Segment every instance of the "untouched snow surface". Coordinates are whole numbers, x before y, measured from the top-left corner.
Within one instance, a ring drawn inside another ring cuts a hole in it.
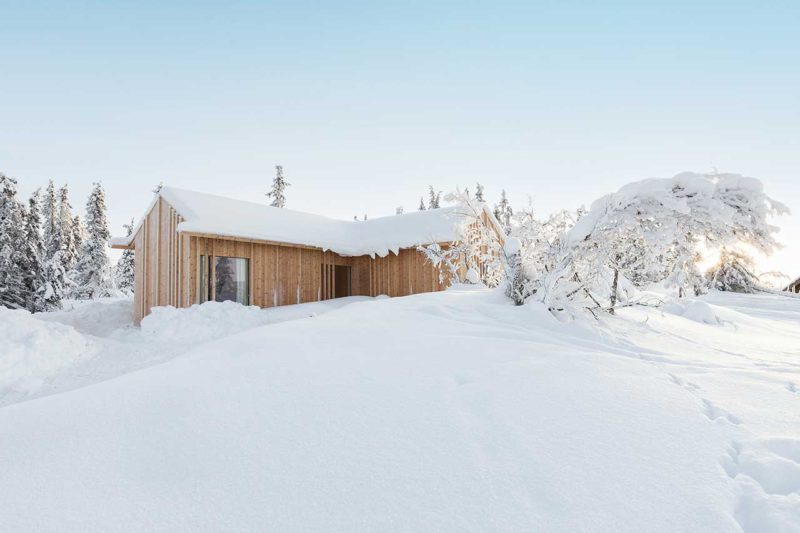
[[[30,398],[79,387],[169,360],[199,344],[231,335],[242,330],[262,325],[315,316],[358,301],[371,300],[366,297],[349,297],[340,299],[267,309],[241,306],[232,302],[208,302],[185,309],[166,307],[157,308],[143,320],[140,329],[132,326],[133,300],[128,298],[109,298],[92,301],[65,301],[63,310],[32,315],[25,310],[10,310],[0,306],[0,406]]]
[[[665,309],[625,308],[615,317],[559,323],[538,305],[512,306],[496,292],[462,288],[442,293],[355,303],[314,318],[259,326],[213,341],[201,342],[179,357],[104,381],[0,408],[0,531],[202,530],[302,531],[800,531],[800,299],[717,293]],[[180,311],[165,311],[170,320],[182,320]]]

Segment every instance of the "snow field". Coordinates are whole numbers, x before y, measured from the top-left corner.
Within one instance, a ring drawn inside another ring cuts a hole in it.
[[[261,326],[198,345],[171,360],[70,391],[0,408],[0,530],[113,530],[492,531],[797,531],[800,523],[800,364],[800,300],[768,295],[711,294],[675,310],[634,307],[620,309],[618,316],[558,322],[541,305],[512,306],[500,293],[464,286],[442,293],[355,303],[317,317]],[[229,314],[220,308],[158,311],[166,323],[192,313]],[[192,318],[201,330],[203,317]]]
[[[32,314],[23,310],[11,310],[0,307],[0,406],[35,397],[86,385],[171,359],[199,344],[231,335],[239,331],[262,325],[315,316],[357,301],[370,300],[366,297],[351,297],[342,299],[269,309],[242,306],[231,302],[208,302],[185,309],[169,307],[157,308],[142,321],[141,328],[132,326],[132,298],[107,298],[90,301],[67,300],[60,311]]]

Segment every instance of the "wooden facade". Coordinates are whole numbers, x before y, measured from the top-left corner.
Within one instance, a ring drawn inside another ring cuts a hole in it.
[[[312,247],[201,234],[178,232],[177,227],[182,220],[181,215],[160,196],[148,212],[129,246],[135,250],[134,321],[138,324],[155,306],[187,307],[199,302],[199,257],[233,257],[249,259],[249,304],[266,307],[317,301],[348,295],[375,296],[379,295],[400,296],[442,290],[448,285],[447,274],[432,265],[415,248],[401,249],[399,253],[373,259],[369,256],[349,257]]]
[[[796,293],[800,293],[800,278],[798,278],[791,282],[785,289],[786,291]]]

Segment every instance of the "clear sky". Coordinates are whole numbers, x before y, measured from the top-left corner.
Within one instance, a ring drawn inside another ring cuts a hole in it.
[[[275,163],[285,166],[289,207],[345,218],[393,214],[397,205],[414,210],[428,183],[444,191],[480,180],[493,200],[503,187],[518,207],[530,196],[541,213],[580,206],[637,178],[670,176],[682,170],[738,172],[763,179],[769,193],[798,213],[781,221],[787,248],[769,264],[800,276],[800,2],[715,1],[625,2],[238,2],[0,1],[0,171],[18,178],[24,195],[51,179],[71,184],[73,205],[82,207],[92,181],[101,180],[107,190],[111,221],[117,233],[125,219],[141,215],[157,182],[260,201],[273,176]]]

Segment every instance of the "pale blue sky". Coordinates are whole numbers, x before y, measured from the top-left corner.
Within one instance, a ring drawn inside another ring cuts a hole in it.
[[[682,170],[738,172],[762,178],[770,193],[799,214],[784,219],[786,249],[772,263],[800,276],[800,48],[800,2],[480,2],[325,3],[309,2],[11,2],[0,0],[0,170],[18,178],[25,195],[51,177],[72,185],[74,206],[82,206],[92,180],[104,181],[115,232],[124,220],[142,213],[157,182],[259,201],[269,185],[275,164],[283,164],[291,186],[288,207],[346,218],[392,214],[397,204],[413,210],[429,182],[443,190],[483,181],[492,199],[504,187],[518,207],[530,195],[541,212],[577,207],[634,179],[672,175]]]

